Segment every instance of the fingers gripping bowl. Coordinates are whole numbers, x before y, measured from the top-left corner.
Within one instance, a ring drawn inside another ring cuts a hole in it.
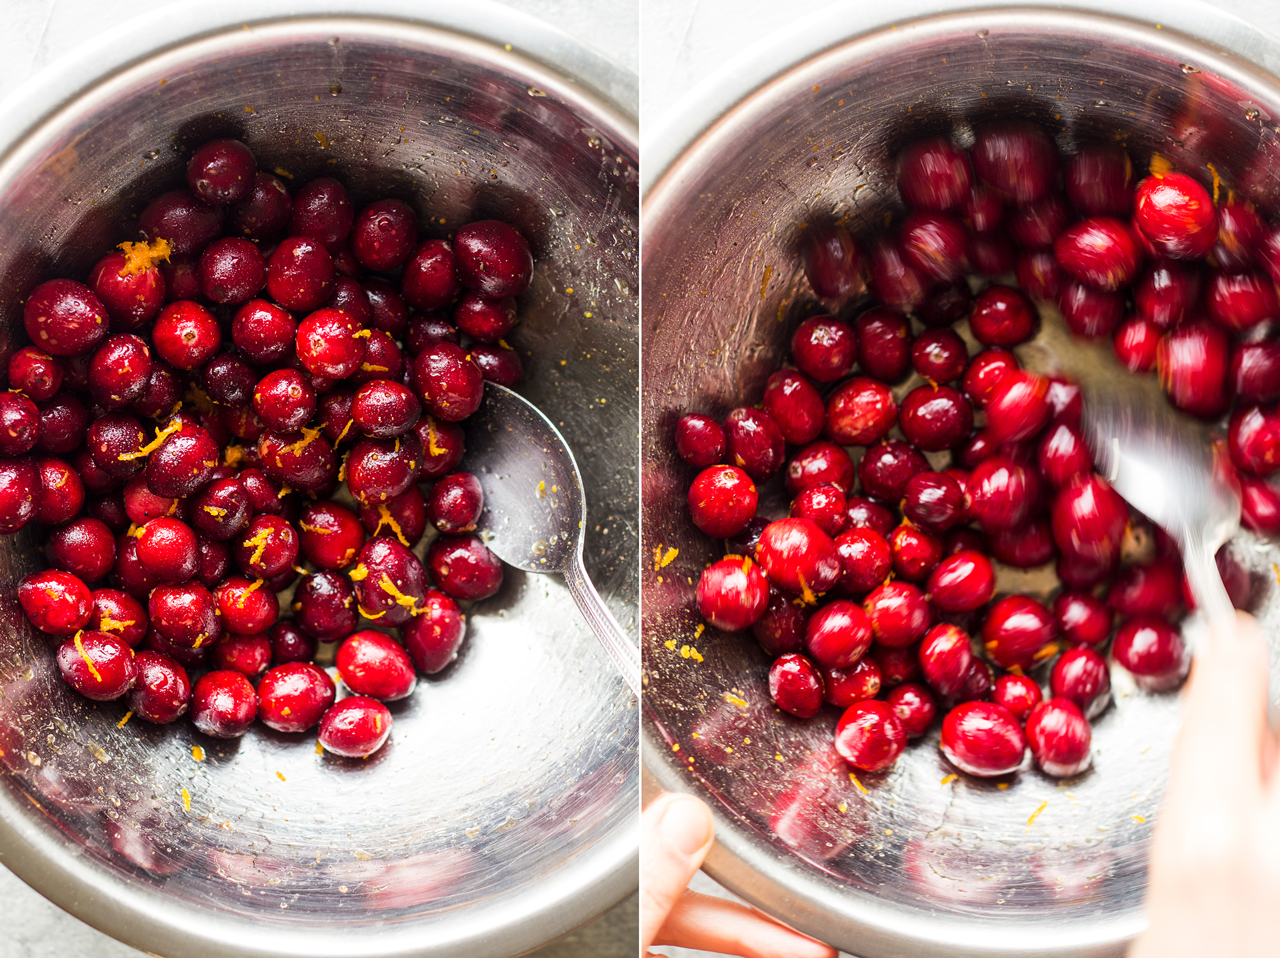
[[[859,955],[1119,954],[1141,926],[1146,851],[1178,719],[1177,697],[1141,694],[1113,669],[1116,703],[1095,725],[1093,771],[1061,783],[1030,769],[991,782],[957,776],[937,748],[937,733],[908,749],[891,771],[852,779],[829,748],[838,710],[800,721],[773,708],[765,683],[769,661],[749,636],[701,629],[692,585],[724,547],[695,531],[679,509],[692,474],[674,454],[672,429],[686,411],[722,418],[733,407],[758,402],[767,376],[786,361],[789,339],[799,321],[832,308],[819,304],[800,267],[804,227],[839,219],[856,235],[876,233],[898,206],[893,158],[911,140],[941,131],[966,145],[976,123],[1022,116],[1044,126],[1067,154],[1083,143],[1120,139],[1137,163],[1159,151],[1183,169],[1215,168],[1273,217],[1268,192],[1280,87],[1261,71],[1175,32],[1171,26],[1210,22],[1207,8],[1178,6],[1159,29],[1110,16],[1027,8],[933,16],[873,29],[851,8],[828,19],[821,37],[854,36],[830,47],[792,31],[765,65],[733,78],[742,100],[691,106],[655,151],[662,165],[646,197],[643,442],[643,554],[659,559],[644,570],[646,768],[655,787],[692,789],[710,797],[720,816],[709,871],[731,889],[802,930]],[[1277,619],[1274,546],[1242,532],[1229,547],[1252,577],[1254,608],[1267,624]],[[1053,576],[1002,570],[996,592],[1053,593]],[[786,492],[762,486],[760,511],[772,519],[786,514]]]
[[[635,888],[635,710],[560,583],[509,571],[502,591],[468,611],[468,640],[458,661],[393,708],[395,727],[389,746],[366,762],[319,756],[311,738],[261,728],[235,743],[210,740],[187,726],[118,725],[123,706],[88,704],[62,685],[44,639],[26,625],[12,593],[17,581],[42,563],[34,530],[5,540],[0,719],[0,847],[6,866],[75,915],[140,948],[168,955],[509,955],[535,947],[602,912]],[[233,5],[202,17],[162,14],[100,49],[99,76],[54,73],[9,111],[0,178],[0,213],[8,243],[0,297],[13,307],[43,278],[83,276],[103,252],[132,235],[132,219],[150,197],[181,184],[189,150],[210,137],[232,136],[248,142],[264,166],[303,181],[322,174],[342,178],[358,202],[392,194],[413,204],[429,235],[444,237],[470,219],[487,215],[517,223],[534,248],[539,264],[512,339],[525,361],[524,393],[554,419],[575,448],[592,494],[587,563],[601,592],[624,624],[635,620],[634,539],[625,520],[636,502],[631,459],[618,453],[634,426],[635,326],[637,171],[633,124],[613,98],[626,97],[627,79],[595,56],[521,15],[484,6],[433,27],[420,22],[425,7],[389,1],[359,16],[272,17],[271,4]],[[5,309],[6,323],[22,322],[19,307]]]

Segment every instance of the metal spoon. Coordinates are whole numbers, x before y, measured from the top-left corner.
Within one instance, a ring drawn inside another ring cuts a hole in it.
[[[559,430],[534,406],[514,391],[494,383],[486,383],[484,400],[479,410],[468,419],[467,464],[484,489],[484,509],[476,529],[491,550],[506,563],[530,573],[561,573],[580,612],[633,692],[640,695],[640,652],[601,599],[584,568],[583,551],[587,505],[576,461]]]
[[[1177,541],[1194,597],[1213,634],[1225,634],[1235,627],[1235,614],[1214,559],[1217,552],[1239,529],[1241,509],[1240,492],[1221,472],[1208,430],[1202,423],[1176,411],[1165,397],[1155,377],[1130,374],[1116,359],[1108,343],[1098,345],[1072,336],[1059,312],[1041,304],[1042,329],[1036,339],[1015,350],[1027,368],[1046,373],[1065,372],[1079,384],[1085,399],[1083,421],[1085,436],[1100,471],[1127,502],[1163,528]]]

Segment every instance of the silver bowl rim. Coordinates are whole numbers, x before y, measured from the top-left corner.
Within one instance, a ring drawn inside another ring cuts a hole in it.
[[[597,118],[616,135],[615,148],[638,159],[637,75],[567,34],[530,15],[487,0],[458,4],[435,0],[321,0],[303,7],[289,0],[225,0],[217,5],[168,5],[108,31],[53,62],[0,101],[0,183],[9,180],[36,157],[36,142],[64,116],[160,58],[243,29],[279,30],[293,24],[315,29],[331,24],[330,32],[395,28],[399,40],[417,36],[443,38],[499,66],[506,64],[537,80],[539,87]],[[573,856],[574,870],[560,869],[497,916],[490,909],[484,927],[426,940],[421,923],[387,923],[362,928],[360,935],[328,935],[289,926],[268,927],[188,905],[165,913],[155,907],[159,891],[123,883],[105,884],[85,859],[41,825],[13,790],[0,788],[0,861],[29,886],[69,913],[128,945],[173,958],[203,958],[211,954],[240,958],[418,958],[465,954],[472,958],[501,958],[524,953],[575,930],[628,897],[638,886],[638,820],[616,830],[586,853]]]
[[[651,248],[650,226],[668,214],[667,204],[702,167],[702,159],[731,141],[736,116],[750,115],[773,85],[852,44],[881,41],[909,29],[975,30],[997,21],[1020,26],[1037,19],[1083,18],[1093,25],[1186,51],[1184,61],[1249,85],[1267,84],[1280,91],[1280,39],[1201,0],[1166,0],[1156,20],[1144,0],[1078,0],[1069,6],[1045,0],[1026,0],[969,6],[947,0],[899,0],[890,16],[857,0],[846,0],[792,23],[732,58],[687,93],[642,141],[642,267]],[[925,958],[1077,958],[1116,955],[1147,926],[1142,910],[1074,925],[1056,924],[1048,937],[1045,929],[932,917],[926,926],[911,910],[870,900],[856,901],[821,882],[800,859],[778,862],[776,846],[745,829],[712,799],[717,838],[702,868],[727,890],[803,932],[848,951],[878,955],[910,953]],[[646,805],[664,791],[694,791],[694,785],[665,757],[671,753],[649,718],[642,722],[642,802]]]

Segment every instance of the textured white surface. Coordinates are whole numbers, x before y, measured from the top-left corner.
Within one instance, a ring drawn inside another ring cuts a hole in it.
[[[136,18],[145,18],[147,10],[160,6],[119,0],[0,0],[0,13],[6,26],[0,32],[0,95],[12,90],[55,59],[74,54],[74,48],[109,28]],[[6,869],[0,867],[0,958],[145,958],[144,953],[117,942],[62,911],[31,890]],[[639,64],[638,6],[630,0],[498,0],[548,22],[635,72]],[[638,939],[637,900],[634,896],[586,927],[535,953],[533,958],[634,958]],[[353,11],[361,8],[361,0],[350,0]]]

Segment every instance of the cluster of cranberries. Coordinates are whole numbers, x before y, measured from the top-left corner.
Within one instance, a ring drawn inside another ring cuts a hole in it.
[[[449,239],[420,239],[416,213],[401,199],[378,200],[357,211],[339,181],[320,177],[291,193],[277,176],[261,171],[244,143],[223,139],[202,144],[188,163],[186,188],[160,195],[139,216],[140,241],[124,243],[97,263],[85,283],[55,278],[35,287],[23,305],[29,341],[8,360],[9,391],[0,394],[0,533],[41,523],[49,568],[23,578],[17,597],[31,623],[57,640],[56,659],[63,679],[90,700],[124,700],[139,719],[167,724],[188,711],[200,732],[223,739],[243,735],[256,718],[279,732],[302,732],[319,724],[319,743],[339,756],[366,757],[386,743],[393,720],[385,704],[411,694],[418,672],[437,673],[455,659],[466,629],[460,602],[489,598],[502,584],[502,565],[473,532],[483,504],[478,480],[457,468],[465,450],[460,422],[479,407],[485,380],[516,385],[521,362],[503,340],[516,320],[515,300],[529,285],[533,263],[527,242],[511,225],[491,220],[466,224]],[[337,643],[335,670],[351,695],[339,700],[331,674],[313,663],[320,643]],[[291,618],[280,618],[280,594],[294,585]],[[431,526],[438,532],[421,559],[412,551]]]
[[[1080,431],[1081,397],[1075,384],[1022,369],[1011,349],[1037,333],[1037,301],[1055,301],[1075,335],[1112,338],[1117,355],[1136,373],[1156,368],[1171,403],[1193,416],[1217,420],[1237,402],[1226,442],[1244,488],[1244,523],[1258,532],[1280,534],[1280,492],[1265,480],[1280,464],[1280,342],[1270,333],[1280,317],[1280,230],[1266,225],[1251,205],[1230,195],[1218,206],[1202,184],[1155,158],[1150,175],[1135,183],[1130,159],[1117,146],[1087,146],[1065,159],[1044,131],[1024,123],[1001,123],[980,128],[969,151],[942,137],[915,143],[898,158],[898,186],[908,209],[895,230],[860,244],[840,225],[809,229],[805,273],[819,299],[853,313],[807,317],[790,339],[793,365],[769,376],[760,406],[735,408],[721,422],[695,413],[679,419],[674,440],[680,456],[699,470],[687,496],[692,521],[703,533],[727,540],[727,557],[705,568],[697,587],[698,611],[717,629],[750,631],[770,657],[769,690],[777,707],[805,719],[827,704],[844,710],[835,731],[835,750],[857,770],[884,770],[942,714],[941,750],[954,767],[977,776],[1000,776],[1022,767],[1027,748],[1049,776],[1074,776],[1091,765],[1091,722],[1112,700],[1106,652],[1150,692],[1176,688],[1190,665],[1177,620],[1192,604],[1173,540],[1152,528],[1148,555],[1120,559],[1127,533],[1144,524],[1097,473]],[[995,561],[1021,570],[1053,564],[1061,588],[1047,605],[1029,594],[997,595]],[[790,516],[772,521],[757,514],[760,484],[781,473],[790,502]],[[963,321],[975,352],[952,326]]]

